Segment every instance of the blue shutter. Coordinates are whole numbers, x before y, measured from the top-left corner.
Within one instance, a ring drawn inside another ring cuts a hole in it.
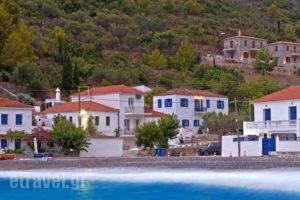
[[[7,125],[8,123],[8,115],[6,114],[1,114],[1,124],[3,125]]]
[[[194,127],[199,127],[200,125],[199,120],[194,120]]]
[[[160,99],[158,99],[158,108],[162,108],[162,100]]]
[[[20,114],[16,114],[16,125],[22,125],[22,115]]]
[[[297,118],[297,107],[296,106],[293,106],[289,107],[289,116],[290,114],[289,119],[290,120],[296,120]]]
[[[224,109],[224,101],[218,100],[217,103],[217,108],[220,109]]]
[[[268,109],[264,109],[264,121],[271,121],[271,110],[269,107]]]
[[[206,101],[206,107],[209,108],[210,108],[210,100],[208,98]]]

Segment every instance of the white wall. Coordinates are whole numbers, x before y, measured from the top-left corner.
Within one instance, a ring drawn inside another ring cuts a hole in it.
[[[254,103],[254,121],[264,121],[264,112],[263,114],[264,109],[270,108],[271,110],[271,121],[289,120],[289,107],[292,106],[297,106],[297,117],[299,120],[300,114],[300,100],[285,100],[281,101],[275,101],[258,103]]]
[[[279,152],[300,152],[300,140],[292,141],[280,141],[278,136],[277,138],[276,136],[276,151]]]
[[[251,156],[261,156],[262,154],[262,140],[260,139],[257,141],[241,141],[240,144],[241,149],[240,153],[242,153],[239,155],[243,156],[245,155],[246,157]],[[235,134],[234,136],[230,135],[231,136],[222,136],[222,151],[221,156],[224,157],[228,157],[232,156],[233,157],[237,157],[238,155],[238,142],[233,142],[233,139],[238,137]]]
[[[91,143],[88,149],[87,148],[88,152],[82,151],[80,151],[80,157],[121,157],[123,154],[123,139],[121,138],[90,138],[90,141]]]
[[[8,116],[8,123],[9,124],[5,125],[0,124],[0,134],[6,134],[6,133],[9,129],[14,130],[20,131],[24,131],[30,134],[32,129],[32,109],[12,108],[1,108],[0,111],[0,117],[1,119],[1,114],[7,114]],[[16,125],[16,114],[21,114],[22,116],[22,125]]]

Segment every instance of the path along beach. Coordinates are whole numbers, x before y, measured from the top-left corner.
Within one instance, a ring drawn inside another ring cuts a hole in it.
[[[6,160],[0,161],[0,170],[21,170],[44,169],[59,169],[76,168],[118,168],[116,167],[153,168],[178,169],[183,168],[200,169],[223,170],[245,169],[246,170],[284,168],[300,168],[300,158],[289,158],[267,157],[234,157],[230,158],[220,157],[131,157],[109,158],[58,158],[45,162],[40,159],[24,159]]]

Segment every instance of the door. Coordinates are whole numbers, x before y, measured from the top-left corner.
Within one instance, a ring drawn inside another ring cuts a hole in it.
[[[264,138],[263,137],[262,142],[263,155],[269,155],[269,152],[272,151],[276,151],[276,139],[274,138]]]
[[[264,109],[264,121],[271,121],[271,110],[269,107],[268,109]]]
[[[297,118],[297,107],[296,106],[292,106],[290,107],[289,108],[289,120],[296,120]]]
[[[1,139],[1,149],[3,149],[7,148],[7,139]]]
[[[21,139],[15,139],[15,150],[17,150],[21,149]]]

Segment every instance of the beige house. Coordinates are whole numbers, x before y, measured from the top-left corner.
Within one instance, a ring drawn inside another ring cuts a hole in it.
[[[239,34],[236,36],[231,37],[227,38],[224,39],[224,46],[223,50],[226,63],[227,62],[234,62],[250,64],[253,62],[256,57],[257,51],[263,46],[267,46],[267,40],[265,39],[254,37],[241,35],[241,33],[239,30]]]
[[[283,67],[288,70],[293,71],[297,68],[300,67],[300,43],[289,42],[285,41],[279,41],[272,43],[268,44],[268,48],[273,57],[278,59],[278,67]]]

